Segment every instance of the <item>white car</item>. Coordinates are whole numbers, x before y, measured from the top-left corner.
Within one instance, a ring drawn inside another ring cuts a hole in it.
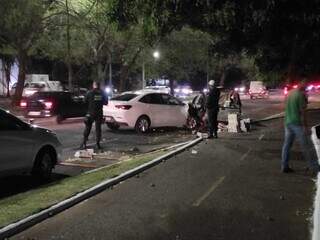
[[[163,127],[182,127],[186,125],[186,123],[188,112],[188,106],[176,98],[168,94],[162,93],[151,93],[141,92],[126,93],[118,96],[110,100],[109,101],[108,105],[104,106],[103,111],[106,124],[110,129],[115,130],[122,126],[127,126],[134,129],[140,133],[144,133],[150,130],[150,128]]]
[[[54,133],[50,130],[34,126],[23,121],[6,111],[0,108],[0,154],[1,158],[0,161],[0,177],[16,174],[28,174],[30,173],[42,179],[46,179],[50,178],[54,166],[59,162],[61,154],[61,144]]]

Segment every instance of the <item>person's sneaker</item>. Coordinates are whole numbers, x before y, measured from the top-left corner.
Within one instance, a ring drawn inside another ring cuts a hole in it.
[[[283,173],[291,173],[295,171],[291,168],[289,167],[288,167],[284,168],[281,170]]]

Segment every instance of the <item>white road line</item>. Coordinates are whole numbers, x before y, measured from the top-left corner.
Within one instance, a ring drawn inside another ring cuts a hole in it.
[[[244,160],[249,154],[252,150],[251,147],[240,159],[240,161]]]
[[[261,141],[263,139],[264,135],[265,134],[261,134],[259,137],[259,141]]]
[[[196,201],[192,204],[195,207],[199,207],[204,200],[209,197],[212,192],[224,181],[225,177],[224,175],[223,177],[220,177],[217,181],[216,180],[213,184],[207,191],[204,195],[203,195]]]

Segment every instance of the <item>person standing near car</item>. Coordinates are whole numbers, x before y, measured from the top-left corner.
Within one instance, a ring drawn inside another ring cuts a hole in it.
[[[95,81],[94,83],[93,81],[93,89],[89,91],[86,95],[85,99],[85,103],[88,105],[87,113],[84,120],[85,125],[85,129],[83,135],[83,139],[82,143],[80,147],[81,149],[85,149],[92,126],[93,122],[95,122],[96,134],[96,147],[101,150],[100,140],[101,142],[101,125],[103,121],[103,105],[107,105],[108,103],[108,99],[104,93],[100,88],[100,83]]]
[[[208,137],[209,139],[213,138],[217,138],[218,136],[217,131],[218,133],[218,124],[217,117],[218,119],[219,106],[220,90],[217,88],[214,80],[210,80],[208,84],[209,90],[206,101],[206,109],[208,117],[208,129],[209,127]]]
[[[288,96],[286,100],[285,109],[285,136],[284,143],[282,148],[282,152],[281,171],[284,173],[288,173],[293,172],[293,169],[289,167],[289,152],[296,137],[302,149],[304,158],[308,161],[311,167],[315,173],[319,172],[319,165],[316,159],[313,159],[310,154],[308,140],[306,136],[307,125],[306,116],[307,99],[305,93],[305,85],[303,84],[299,84],[298,88],[290,91]]]

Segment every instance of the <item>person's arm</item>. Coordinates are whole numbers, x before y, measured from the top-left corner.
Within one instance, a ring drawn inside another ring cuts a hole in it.
[[[304,128],[307,133],[308,127],[307,115],[306,111],[307,107],[307,102],[305,96],[306,95],[303,95],[300,100],[300,108],[301,118],[302,118],[301,120]]]

